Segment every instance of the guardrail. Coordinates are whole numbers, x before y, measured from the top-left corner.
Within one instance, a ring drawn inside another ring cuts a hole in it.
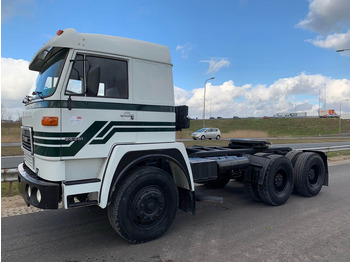
[[[2,169],[1,172],[1,182],[9,182],[9,194],[12,195],[13,189],[13,182],[16,182],[18,179],[18,169],[14,168],[10,169]],[[337,146],[323,147],[313,148],[309,148],[297,149],[300,150],[304,150],[321,151],[326,153],[328,152],[341,151],[346,150],[350,150],[350,145],[346,145],[344,146]]]
[[[18,180],[18,169],[12,168],[14,169],[2,169],[1,172],[1,182],[9,182],[9,195],[11,196],[13,192],[13,182],[19,181]]]
[[[323,147],[313,148],[309,148],[297,149],[300,150],[310,150],[321,151],[326,153],[328,152],[341,151],[346,150],[350,150],[350,145],[345,145],[343,146],[337,146]]]

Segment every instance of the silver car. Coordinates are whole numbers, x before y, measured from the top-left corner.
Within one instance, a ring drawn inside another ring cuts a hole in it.
[[[200,139],[202,140],[207,139],[215,139],[219,140],[221,137],[221,133],[219,129],[217,128],[203,128],[197,131],[192,134],[192,138],[195,140]]]

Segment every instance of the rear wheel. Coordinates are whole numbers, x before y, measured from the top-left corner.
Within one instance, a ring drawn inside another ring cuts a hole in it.
[[[271,159],[266,171],[263,185],[258,185],[258,194],[263,202],[269,205],[275,206],[284,204],[289,198],[292,192],[293,188],[294,181],[293,174],[293,167],[290,161],[286,157],[279,155],[272,155],[267,157]]]
[[[289,152],[288,152],[285,156],[290,160],[293,166],[293,168],[295,168],[295,164],[298,158],[302,153],[303,152],[299,151],[294,150]],[[295,185],[294,184],[293,191],[291,192],[296,193],[297,193],[297,190]],[[294,172],[294,181],[296,181],[295,175],[296,176]]]
[[[141,167],[131,172],[113,196],[112,202],[108,207],[108,215],[110,223],[116,232],[125,239],[133,243],[142,243],[159,237],[165,233],[172,223],[176,215],[178,204],[178,194],[177,187],[172,177],[167,173],[159,168],[151,167]]]
[[[324,183],[326,175],[325,172],[325,167],[322,158],[318,154],[310,152],[303,152],[298,158],[295,164],[295,188],[298,194],[308,197],[316,196],[320,191]]]
[[[221,136],[219,135],[217,135],[216,138],[216,140],[220,140]]]
[[[303,152],[299,151],[294,150],[289,152],[284,156],[286,157],[290,160],[293,166],[294,167],[297,160],[301,153],[302,155],[302,153]]]

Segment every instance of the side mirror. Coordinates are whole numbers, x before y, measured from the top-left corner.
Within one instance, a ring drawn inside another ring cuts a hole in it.
[[[100,66],[98,65],[92,65],[89,70],[87,74],[86,85],[86,92],[88,96],[97,96],[100,82]]]

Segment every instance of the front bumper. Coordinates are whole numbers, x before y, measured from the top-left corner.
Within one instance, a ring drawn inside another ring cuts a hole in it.
[[[60,199],[61,185],[58,183],[48,182],[41,179],[27,167],[23,163],[18,166],[19,175],[18,176],[19,186],[19,190],[27,205],[31,205],[43,209],[57,209]]]

